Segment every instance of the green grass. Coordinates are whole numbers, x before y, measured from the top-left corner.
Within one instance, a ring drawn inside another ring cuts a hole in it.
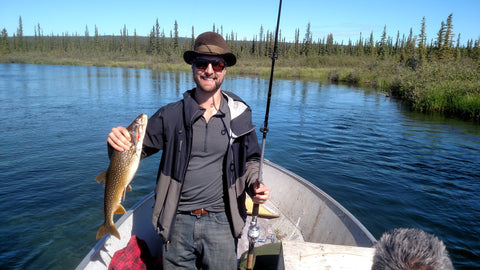
[[[474,62],[470,61],[458,61],[460,62],[436,63],[425,64],[416,70],[405,69],[392,76],[390,81],[385,82],[385,86],[393,95],[398,97],[405,101],[413,109],[417,111],[428,112],[438,112],[448,115],[460,117],[464,119],[470,119],[480,122],[480,66]]]

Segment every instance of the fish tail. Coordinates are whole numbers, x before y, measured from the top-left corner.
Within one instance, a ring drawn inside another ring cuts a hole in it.
[[[97,240],[101,238],[108,233],[118,238],[119,239],[121,239],[120,234],[114,224],[103,223],[101,227],[99,229],[97,233],[96,238]]]

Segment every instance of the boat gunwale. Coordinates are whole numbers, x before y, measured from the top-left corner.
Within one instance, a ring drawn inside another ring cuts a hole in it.
[[[320,188],[314,185],[314,184],[300,176],[289,170],[285,168],[266,159],[264,159],[264,162],[274,169],[278,170],[283,173],[296,180],[314,193],[321,197],[325,198],[325,202],[330,204],[340,211],[343,215],[349,219],[357,226],[359,230],[363,232],[370,241],[372,246],[377,243],[376,239],[364,225],[348,210],[332,197]],[[329,208],[333,211],[335,209]],[[290,218],[287,215],[286,218]]]
[[[136,210],[151,200],[154,196],[154,191],[151,192],[144,196],[141,200],[136,203],[123,215],[115,222],[115,226],[118,228],[127,220],[132,217]],[[75,269],[84,269],[88,265],[91,260],[91,258],[95,256],[101,249],[105,244],[112,236],[108,234],[102,237],[82,260]]]

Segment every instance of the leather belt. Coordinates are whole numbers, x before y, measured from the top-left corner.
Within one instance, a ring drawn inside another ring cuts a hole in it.
[[[202,215],[210,213],[206,210],[202,208],[203,209],[200,209],[194,210],[190,212],[193,215]]]

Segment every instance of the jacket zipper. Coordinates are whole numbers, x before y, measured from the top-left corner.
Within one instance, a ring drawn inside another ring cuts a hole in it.
[[[183,140],[180,140],[179,143],[178,151],[177,155],[176,164],[176,170],[178,173],[179,169],[181,160],[181,155],[183,143]]]

